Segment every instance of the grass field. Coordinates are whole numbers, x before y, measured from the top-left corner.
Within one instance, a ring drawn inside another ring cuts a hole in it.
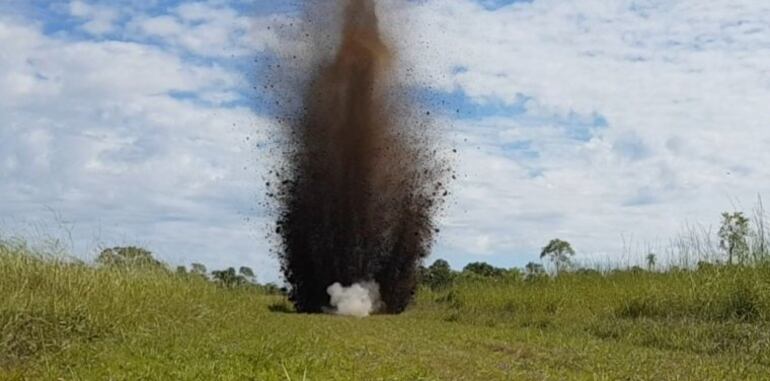
[[[42,258],[21,247],[0,245],[0,379],[60,380],[595,380],[770,380],[770,267],[709,267],[697,271],[585,273],[529,281],[498,279],[464,278],[451,287],[437,291],[421,289],[413,306],[401,316],[375,316],[364,319],[293,313],[282,296],[267,295],[253,288],[224,289],[197,276],[182,276],[162,271],[101,268]]]

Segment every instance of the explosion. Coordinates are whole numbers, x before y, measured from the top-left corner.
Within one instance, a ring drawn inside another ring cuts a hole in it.
[[[413,107],[415,102],[395,79],[394,73],[399,63],[394,57],[394,50],[382,38],[374,0],[337,0],[334,5],[343,9],[341,35],[332,58],[317,62],[309,80],[297,82],[301,93],[301,117],[283,119],[286,133],[283,170],[277,172],[278,186],[271,194],[279,203],[276,231],[280,235],[282,272],[291,287],[290,296],[298,311],[310,313],[350,310],[357,316],[375,312],[400,313],[408,306],[416,287],[418,266],[429,253],[435,232],[434,217],[446,192],[444,178],[449,169],[437,156],[429,126]],[[307,57],[322,56],[323,44],[309,44]],[[338,30],[332,22],[322,30],[316,33],[331,34]],[[376,290],[377,300],[366,299]]]

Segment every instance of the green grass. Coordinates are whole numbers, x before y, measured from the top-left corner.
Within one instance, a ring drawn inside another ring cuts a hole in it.
[[[362,319],[293,313],[282,297],[266,295],[254,289],[223,289],[195,276],[179,276],[162,271],[101,269],[32,255],[23,247],[0,246],[0,379],[61,380],[583,380],[736,380],[767,379],[770,372],[770,268],[716,268],[700,271],[666,273],[620,272],[608,275],[569,275],[530,282],[507,280],[463,280],[443,291],[420,290],[414,305],[404,315]]]

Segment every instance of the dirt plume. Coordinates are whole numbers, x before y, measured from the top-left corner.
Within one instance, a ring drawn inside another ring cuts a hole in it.
[[[284,161],[269,192],[279,205],[276,232],[280,238],[279,254],[285,279],[291,287],[290,298],[299,312],[320,313],[330,305],[329,287],[338,283],[341,288],[359,283],[376,282],[381,297],[380,312],[399,313],[407,307],[414,293],[418,266],[429,253],[435,232],[434,217],[446,194],[444,178],[448,172],[447,164],[437,156],[434,135],[429,127],[429,112],[417,110],[412,96],[395,79],[395,52],[381,35],[375,0],[340,0],[327,3],[325,10],[341,7],[341,26],[326,22],[314,32],[330,36],[341,33],[332,56],[313,63],[311,79],[290,82],[301,89],[301,106],[291,109],[302,117],[280,119],[285,128]],[[305,52],[307,60],[317,59],[329,45],[308,43]]]

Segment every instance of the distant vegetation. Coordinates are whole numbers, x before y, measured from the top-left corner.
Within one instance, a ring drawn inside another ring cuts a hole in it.
[[[149,250],[138,247],[115,247],[101,251],[93,265],[31,248],[22,241],[0,241],[0,379],[257,379],[262,380],[437,379],[763,379],[770,371],[770,262],[762,218],[747,218],[739,213],[725,213],[719,230],[705,230],[672,241],[675,252],[641,254],[639,262],[622,267],[583,266],[571,260],[578,249],[558,238],[547,243],[539,254],[549,267],[532,261],[522,269],[500,268],[484,262],[470,263],[458,272],[442,259],[420,269],[420,286],[414,305],[401,316],[376,316],[366,320],[296,315],[277,284],[258,284],[253,269],[243,266],[210,271],[202,264],[171,267],[157,260]]]
[[[259,284],[253,270],[247,266],[241,266],[237,272],[233,266],[223,270],[215,270],[208,274],[206,266],[198,263],[193,263],[189,272],[185,266],[176,266],[175,274],[179,276],[191,276],[210,281],[225,288],[246,287],[256,288],[273,293],[280,293],[286,291],[271,283],[263,285]],[[165,272],[169,271],[169,267],[153,257],[152,252],[144,248],[129,246],[104,249],[95,260],[96,265],[117,269],[133,270],[152,269]]]

